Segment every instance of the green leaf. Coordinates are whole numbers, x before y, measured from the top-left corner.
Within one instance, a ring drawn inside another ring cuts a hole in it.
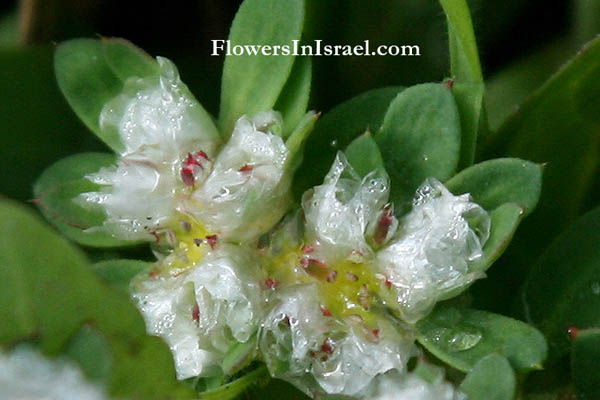
[[[150,268],[154,263],[137,260],[117,259],[115,260],[109,260],[96,263],[92,266],[97,275],[98,275],[107,283],[112,287],[120,290],[127,294],[129,291],[129,286],[131,279],[141,272]]]
[[[231,55],[226,57],[223,70],[220,113],[219,120],[222,133],[225,138],[229,137],[236,119],[245,114],[251,115],[271,109],[275,104],[290,74],[294,60],[293,55],[281,55],[281,49],[278,56],[252,55],[245,54],[239,56]],[[291,46],[294,40],[300,40],[304,16],[304,0],[279,1],[275,0],[244,0],[233,21],[229,35],[230,47],[255,45],[270,46]]]
[[[99,117],[105,103],[118,95],[122,88],[122,82],[109,66],[104,56],[104,49],[102,44],[99,40],[85,39],[75,39],[61,44],[57,47],[55,55],[55,72],[59,87],[72,108],[87,127],[116,152],[120,152],[123,148],[118,132],[101,130],[99,124]]]
[[[468,83],[482,83],[483,79],[471,17],[466,0],[440,0],[440,3],[447,17],[451,63],[451,72],[458,82]]]
[[[299,167],[303,160],[305,144],[313,131],[313,128],[320,115],[312,111],[309,111],[298,124],[296,128],[288,138],[285,144],[288,149],[290,154],[286,167],[287,171],[294,172]]]
[[[137,243],[115,239],[107,233],[100,231],[85,231],[89,228],[101,226],[105,218],[104,212],[99,208],[91,206],[86,208],[73,200],[82,193],[98,190],[99,186],[88,180],[85,176],[98,171],[103,167],[107,167],[114,164],[116,159],[114,155],[102,153],[81,153],[62,159],[48,168],[40,177],[34,185],[34,195],[41,211],[48,220],[71,240],[84,245],[98,247],[132,246]]]
[[[506,203],[512,202],[521,205],[528,215],[535,207],[541,192],[543,166],[530,162],[513,158],[504,158],[482,162],[462,171],[446,182],[448,189],[456,195],[470,193],[474,201],[487,210],[492,210]]]
[[[69,358],[77,362],[84,373],[90,379],[96,381],[107,381],[110,376],[110,370],[112,362],[109,343],[99,331],[91,325],[84,325],[81,330],[70,339],[66,352]]]
[[[200,394],[200,399],[205,400],[232,400],[237,398],[242,394],[257,386],[263,386],[269,381],[270,376],[266,366],[263,365],[246,374],[241,377],[218,388],[206,391]]]
[[[460,115],[462,133],[459,169],[465,168],[473,164],[476,146],[483,110],[483,96],[484,92],[483,77],[471,17],[467,2],[463,0],[439,0],[447,17],[451,71],[454,82],[452,89]]]
[[[346,148],[344,152],[348,160],[354,169],[362,178],[371,172],[377,170],[385,170],[382,156],[377,144],[371,135],[369,131],[368,131],[354,140]]]
[[[523,225],[520,235],[526,238],[526,249],[510,262],[521,270],[545,249],[550,240],[581,212],[584,201],[590,190],[592,179],[598,172],[600,157],[596,140],[600,129],[600,118],[595,101],[600,95],[600,38],[588,44],[573,60],[566,65],[520,106],[519,110],[504,123],[490,143],[484,158],[491,158],[497,155],[516,157],[540,163],[547,163],[544,173],[544,186],[539,207]]]
[[[56,355],[70,343],[72,355],[81,350],[81,341],[93,342],[89,334],[79,329],[86,324],[92,325],[108,344],[112,363],[107,383],[111,395],[119,397],[153,399],[163,399],[169,397],[191,398],[191,392],[177,382],[170,349],[159,338],[146,336],[144,321],[136,308],[126,295],[104,286],[96,276],[82,253],[47,227],[35,216],[23,207],[10,201],[0,201],[0,273],[4,277],[0,282],[0,316],[3,322],[0,326],[0,345],[5,346],[35,337],[36,343],[49,355]],[[93,373],[97,378],[103,375],[99,372]]]
[[[526,318],[540,328],[549,341],[551,358],[555,359],[568,353],[571,344],[566,330],[572,326],[582,329],[600,326],[600,245],[600,208],[596,208],[576,221],[565,231],[559,235],[534,265],[523,289],[522,306]]]
[[[461,128],[461,145],[459,165],[459,169],[467,168],[474,163],[478,134],[480,130],[480,123],[483,118],[483,105],[484,85],[481,83],[470,83],[454,82],[452,90],[460,116]]]
[[[515,374],[508,361],[505,357],[499,354],[493,353],[478,361],[464,379],[460,386],[460,390],[468,396],[469,400],[511,400],[515,398],[517,385]]]
[[[124,83],[128,78],[133,77],[143,78],[145,77],[159,74],[159,66],[156,61],[141,49],[126,40],[111,38],[112,39],[103,38],[101,41],[104,52],[104,56],[108,65],[117,77]]]
[[[310,93],[312,73],[312,63],[310,57],[300,57],[295,60],[290,76],[279,97],[273,109],[281,112],[284,120],[284,131],[283,138],[288,137],[293,131],[306,113]]]
[[[361,135],[367,130],[375,132],[379,129],[390,103],[404,88],[398,87],[387,87],[368,91],[337,106],[332,110],[324,115],[316,125],[313,133],[307,141],[304,161],[294,178],[294,194],[299,199],[305,191],[314,186],[321,184],[335,158],[337,151],[345,148],[357,137]]]
[[[546,355],[547,349],[545,340],[541,333],[534,328],[520,321],[488,312],[468,309],[460,309],[447,306],[438,306],[429,316],[417,323],[417,339],[427,350],[444,362],[457,369],[466,372],[472,369],[479,360],[492,353],[501,353],[509,360],[513,368],[518,372],[525,372],[535,369],[540,369]]]
[[[399,206],[411,200],[417,188],[426,178],[431,177],[444,181],[450,178],[455,172],[459,158],[460,144],[460,123],[456,104],[449,88],[442,84],[422,84],[406,89],[393,100],[385,116],[380,132],[375,136],[384,160],[386,169],[391,179],[391,199]]]
[[[600,328],[594,328],[580,331],[576,334],[571,351],[571,361],[573,381],[579,398],[584,399],[595,399],[600,398]]]
[[[474,271],[485,271],[499,258],[507,247],[515,233],[520,222],[525,214],[524,210],[520,205],[513,203],[506,203],[490,212],[491,224],[490,236],[484,246],[483,251],[483,256],[479,259],[473,262],[470,268]]]
[[[228,350],[222,362],[222,370],[227,375],[233,375],[249,365],[253,360],[257,351],[257,341],[256,334],[247,341],[243,343],[237,342],[232,345]]]

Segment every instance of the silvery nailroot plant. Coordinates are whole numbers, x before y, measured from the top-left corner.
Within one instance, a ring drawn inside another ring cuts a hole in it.
[[[485,120],[482,77],[468,12],[462,1],[441,1],[448,17],[453,78],[443,82],[373,90],[346,102],[317,120],[318,114],[307,110],[312,66],[309,58],[244,56],[226,58],[223,73],[220,115],[215,120],[194,98],[169,59],[152,58],[128,42],[119,39],[75,40],[61,44],[56,51],[56,75],[62,92],[81,120],[115,152],[78,154],[52,165],[34,187],[41,212],[71,240],[87,246],[114,247],[150,242],[157,261],[113,260],[93,268],[117,289],[113,293],[74,267],[87,263],[77,252],[45,230],[40,238],[50,260],[56,252],[73,252],[73,265],[49,269],[35,285],[42,292],[45,280],[64,279],[64,293],[47,293],[64,309],[45,312],[50,300],[29,321],[18,321],[6,342],[38,333],[44,351],[55,354],[65,347],[87,375],[106,384],[107,396],[135,398],[232,398],[271,376],[285,380],[315,398],[416,399],[515,398],[518,375],[541,368],[546,355],[546,341],[534,327],[510,318],[469,308],[467,295],[460,296],[502,254],[522,218],[535,207],[540,191],[542,166],[515,158],[494,159],[473,165],[477,136]],[[286,44],[301,37],[304,11],[303,1],[245,0],[230,31],[231,44]],[[123,292],[130,296],[143,317],[143,322]]]

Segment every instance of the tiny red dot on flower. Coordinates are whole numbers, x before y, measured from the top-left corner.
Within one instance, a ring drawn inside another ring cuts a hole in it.
[[[218,239],[217,235],[209,235],[205,237],[206,241],[207,244],[214,250],[218,241]]]
[[[385,286],[388,288],[391,288],[393,284],[392,283],[389,279],[390,278],[386,278],[385,282]]]
[[[279,286],[280,284],[279,282],[271,278],[269,278],[265,280],[265,286],[269,289],[273,289]]]
[[[199,307],[197,303],[195,303],[193,308],[192,315],[193,319],[197,324],[199,321]]]
[[[192,166],[187,166],[182,168],[181,172],[181,176],[183,183],[187,186],[193,186],[195,181],[194,171]]]
[[[327,282],[334,282],[337,278],[337,271],[334,270],[329,273],[326,278]]]
[[[159,268],[157,267],[155,268],[154,268],[150,271],[149,276],[153,278],[156,278],[159,274]]]
[[[254,167],[251,165],[245,164],[247,165],[242,166],[239,170],[239,172],[250,172],[252,171]]]
[[[195,153],[196,157],[200,157],[208,161],[209,161],[209,159],[207,155],[204,151],[201,150]]]
[[[333,349],[328,340],[326,340],[321,346],[321,351],[327,354],[331,354],[333,353]]]
[[[325,268],[328,266],[324,262],[317,259],[310,258],[308,261],[310,266],[316,266],[320,268]]]
[[[571,340],[575,340],[576,337],[579,332],[579,328],[576,327],[576,326],[572,326],[568,328],[567,331]]]
[[[450,79],[444,82],[444,84],[449,88],[453,88],[454,84],[454,79]]]
[[[332,315],[332,314],[326,307],[322,306],[320,306],[320,308],[322,312],[323,315],[327,317],[331,317]]]
[[[302,252],[306,254],[310,254],[314,252],[314,247],[313,247],[309,245],[304,245],[302,248]]]
[[[377,338],[379,337],[379,333],[380,333],[379,329],[376,329],[372,330],[373,335]]]

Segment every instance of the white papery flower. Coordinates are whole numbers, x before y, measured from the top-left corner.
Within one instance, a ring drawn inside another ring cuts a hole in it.
[[[454,196],[439,182],[432,178],[427,179],[417,191],[410,212],[398,220],[392,215],[392,207],[387,204],[389,192],[387,177],[373,172],[361,180],[340,152],[322,184],[304,196],[303,207],[306,219],[306,241],[315,251],[309,256],[326,263],[328,268],[335,270],[340,260],[349,259],[359,263],[369,263],[364,267],[383,280],[388,289],[380,290],[379,296],[407,322],[415,322],[427,314],[438,300],[485,275],[481,272],[471,271],[470,264],[482,255],[482,248],[489,236],[490,218],[486,211],[471,200],[469,195]]]
[[[224,354],[234,342],[247,342],[255,333],[262,318],[262,303],[261,284],[264,280],[260,267],[252,256],[253,253],[238,246],[222,244],[215,250],[208,253],[201,262],[174,276],[139,276],[132,284],[133,296],[145,319],[148,332],[161,337],[167,342],[173,352],[178,378],[182,379],[203,374],[208,367],[221,364]]]
[[[402,318],[408,322],[415,322],[427,314],[438,300],[443,299],[445,295],[457,289],[465,287],[474,280],[484,276],[483,272],[469,270],[469,264],[482,256],[483,246],[489,237],[490,227],[490,219],[486,211],[471,200],[469,195],[454,196],[437,180],[429,177],[417,191],[411,211],[401,219],[399,231],[388,247],[377,253],[377,264],[393,287],[395,304],[391,306],[399,311]]]
[[[315,284],[299,284],[276,290],[269,299],[272,308],[266,317],[261,332],[260,346],[266,362],[274,376],[290,381],[309,394],[319,391],[338,394],[353,395],[364,389],[374,377],[391,369],[404,370],[409,358],[416,354],[413,336],[384,318],[379,318],[377,335],[366,331],[362,322],[350,319],[342,320],[323,313],[318,290]]]
[[[370,387],[360,394],[360,398],[372,400],[467,400],[466,396],[456,390],[450,383],[443,380],[443,374],[440,374],[436,380],[432,382],[428,382],[417,375],[413,373],[408,373],[402,374],[395,371],[391,371],[374,379]]]
[[[108,396],[98,387],[85,379],[81,371],[74,363],[60,359],[50,360],[41,355],[38,351],[26,346],[21,346],[8,353],[0,353],[0,399],[13,400],[32,400],[36,399],[53,400],[109,400]]]
[[[236,123],[231,137],[216,158],[213,169],[203,184],[191,195],[191,205],[185,209],[203,222],[209,231],[216,232],[225,239],[244,242],[256,237],[271,228],[287,211],[291,202],[289,191],[291,180],[291,171],[287,167],[290,153],[281,137],[272,133],[282,129],[281,114],[270,111],[259,114],[252,119],[245,116],[241,117]]]
[[[389,191],[389,179],[380,171],[374,171],[361,180],[359,176],[354,171],[342,153],[338,154],[322,185],[316,187],[304,194],[302,204],[306,219],[307,241],[315,247],[315,257],[328,263],[334,263],[357,253],[367,256],[372,254],[372,250],[365,237],[367,226],[375,221],[378,213],[387,202]]]
[[[148,240],[165,229],[172,228],[179,212],[195,219],[209,231],[227,240],[240,242],[253,240],[273,226],[286,212],[291,202],[289,191],[293,169],[290,165],[290,152],[279,134],[282,130],[282,116],[274,110],[260,113],[252,118],[243,115],[236,123],[230,138],[222,148],[218,132],[211,119],[181,81],[174,65],[166,59],[159,57],[160,73],[159,77],[129,78],[122,93],[105,105],[100,116],[100,126],[105,133],[118,135],[123,145],[117,164],[89,175],[88,179],[101,186],[101,190],[82,194],[83,202],[102,206],[107,216],[103,229],[117,237],[128,240]]]
[[[184,186],[181,176],[181,168],[188,154],[203,153],[208,159],[214,155],[221,141],[217,130],[210,117],[193,97],[186,86],[181,81],[176,68],[168,59],[157,57],[161,75],[144,78],[130,78],[126,83],[121,94],[104,106],[100,116],[100,127],[107,134],[118,135],[123,146],[117,166],[104,168],[88,177],[91,181],[101,186],[103,190],[82,194],[84,201],[101,205],[108,216],[104,227],[114,236],[129,240],[149,239],[151,233],[165,227],[175,215],[178,203],[178,193]]]

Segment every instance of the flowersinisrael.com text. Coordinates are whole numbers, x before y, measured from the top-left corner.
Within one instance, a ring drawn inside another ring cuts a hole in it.
[[[231,56],[256,55],[271,56],[371,56],[421,56],[419,45],[381,45],[371,47],[369,40],[365,40],[362,45],[339,45],[323,44],[321,40],[316,40],[311,44],[302,44],[297,40],[293,40],[291,44],[279,45],[260,45],[256,44],[232,45],[229,40],[212,40],[212,56],[218,56],[222,55]]]

